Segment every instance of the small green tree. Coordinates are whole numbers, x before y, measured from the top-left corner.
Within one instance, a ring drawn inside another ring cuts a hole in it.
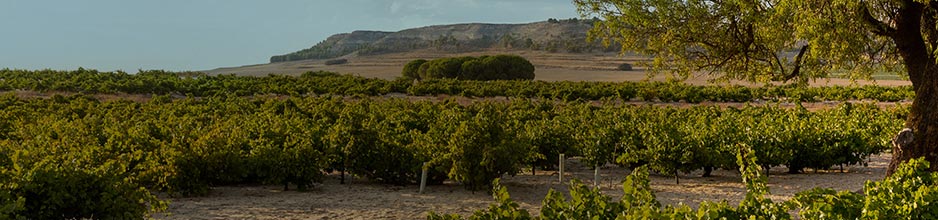
[[[420,80],[421,78],[418,72],[421,66],[422,65],[428,61],[423,59],[418,59],[407,63],[404,67],[402,71],[402,77],[409,79],[415,79]]]
[[[460,71],[464,62],[474,59],[476,59],[472,57],[457,57],[453,58],[443,58],[434,60],[427,62],[421,65],[421,70],[425,64],[427,66],[425,71],[420,74],[421,79],[446,78],[456,78],[460,75]]]
[[[513,55],[496,55],[494,56],[468,57],[445,58],[428,61],[416,60],[406,64],[401,74],[405,77],[421,79],[453,78],[463,80],[533,80],[535,76],[535,66],[529,61],[521,56]]]

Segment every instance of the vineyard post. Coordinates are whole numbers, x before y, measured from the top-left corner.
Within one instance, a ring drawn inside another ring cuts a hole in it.
[[[343,167],[341,171],[340,182],[340,184],[345,184],[345,167]]]
[[[427,164],[425,161],[422,165],[422,171],[420,183],[419,193],[422,194],[424,191],[426,184],[428,171]]]
[[[559,178],[560,184],[563,184],[564,163],[564,159],[565,155],[564,154],[560,154],[559,157]]]
[[[594,188],[599,187],[600,177],[600,166],[596,166],[594,172],[594,184],[593,182]]]

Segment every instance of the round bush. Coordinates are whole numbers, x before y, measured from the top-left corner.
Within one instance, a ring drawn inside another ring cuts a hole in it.
[[[32,169],[20,171],[15,178],[4,180],[3,188],[8,194],[3,194],[0,199],[9,210],[0,211],[0,219],[144,219],[148,213],[165,209],[165,204],[147,190],[114,171],[93,171],[75,168],[74,164],[62,165],[53,162],[35,165]]]
[[[627,63],[623,63],[618,66],[617,69],[623,71],[629,71],[633,70],[632,65]]]
[[[450,78],[465,80],[533,80],[535,76],[535,69],[534,65],[524,58],[516,55],[498,55],[494,56],[445,58],[422,62],[418,59],[407,64],[402,72],[403,77],[422,79],[421,80],[431,79]]]
[[[419,74],[418,71],[423,64],[427,62],[427,60],[421,59],[417,59],[419,60],[414,60],[410,62],[405,65],[402,71],[402,75],[404,78],[413,79],[421,79]]]
[[[466,62],[477,58],[473,57],[459,57],[455,58],[445,58],[433,60],[428,62],[422,65],[427,65],[426,71],[423,76],[422,74],[420,79],[450,78],[457,78],[460,74],[461,68],[464,62]]]
[[[335,59],[333,60],[327,60],[325,63],[325,65],[337,65],[349,63],[347,59]]]

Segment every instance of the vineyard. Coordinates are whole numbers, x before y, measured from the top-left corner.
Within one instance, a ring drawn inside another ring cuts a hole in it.
[[[55,71],[50,70],[30,71],[2,69],[0,73],[0,91],[16,90],[70,92],[93,94],[169,94],[198,97],[221,96],[279,95],[300,96],[323,94],[355,96],[377,96],[391,94],[404,94],[416,96],[445,95],[472,97],[506,97],[560,100],[606,100],[610,99],[667,102],[679,102],[697,103],[706,101],[717,102],[781,101],[798,102],[865,100],[888,102],[911,100],[914,96],[911,86],[889,87],[867,85],[854,87],[837,86],[819,87],[775,86],[748,87],[736,85],[722,86],[699,86],[680,83],[658,82],[576,82],[512,81],[462,81],[450,79],[435,79],[416,83],[411,80],[385,80],[359,77],[328,72],[309,72],[298,76],[272,75],[265,77],[238,76],[230,75],[208,76],[202,73],[188,72],[143,71],[133,74],[122,72],[99,72],[95,70]]]
[[[569,184],[569,196],[551,189],[543,199],[540,216],[534,217],[526,210],[521,208],[509,195],[507,190],[496,181],[493,194],[496,201],[486,209],[476,211],[467,219],[793,219],[792,211],[797,211],[799,219],[934,219],[938,211],[934,201],[937,174],[928,171],[930,164],[922,159],[914,159],[899,166],[896,174],[878,182],[868,182],[860,192],[843,191],[839,192],[830,189],[818,188],[797,193],[790,201],[776,202],[768,198],[769,190],[766,177],[761,174],[751,148],[744,145],[739,145],[737,164],[747,191],[743,200],[736,206],[729,205],[725,200],[720,202],[704,201],[696,209],[684,204],[662,206],[656,199],[655,193],[650,186],[648,170],[643,168],[635,169],[622,183],[623,195],[619,200],[615,200],[604,194],[598,189],[589,187],[575,180]],[[440,214],[431,212],[427,219],[436,220],[457,220],[466,218],[456,214]]]
[[[697,106],[682,108],[623,104],[613,99],[660,101],[853,100],[862,99],[893,101],[910,99],[912,92],[906,87],[741,87],[695,86],[670,83],[608,83],[495,81],[487,82],[445,80],[420,82],[388,81],[325,73],[309,73],[302,76],[238,77],[152,71],[130,74],[81,70],[68,72],[0,70],[0,89],[71,92],[80,94],[39,99],[6,94],[0,97],[0,218],[141,218],[167,207],[155,193],[183,196],[205,195],[212,187],[245,184],[273,184],[304,191],[330,174],[353,175],[383,184],[406,185],[417,183],[422,169],[427,168],[431,184],[455,181],[469,190],[490,190],[495,179],[527,170],[553,170],[559,154],[577,157],[590,166],[616,165],[670,176],[700,170],[728,169],[759,170],[783,166],[793,173],[864,163],[867,157],[884,152],[909,113],[907,106],[882,107],[872,104],[844,103],[835,108],[812,110],[769,105],[732,108]],[[420,101],[375,96],[391,93],[418,95],[443,94],[480,97],[524,97],[505,101],[483,99],[472,103]],[[147,103],[124,100],[102,101],[87,95],[99,93],[126,94],[155,94]],[[746,159],[739,163],[740,150],[752,148]]]

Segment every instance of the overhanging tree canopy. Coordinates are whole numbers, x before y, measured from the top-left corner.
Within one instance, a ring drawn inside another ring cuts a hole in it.
[[[938,2],[925,0],[573,0],[583,17],[597,16],[601,18],[590,32],[591,39],[621,43],[623,51],[634,51],[654,57],[650,65],[654,72],[669,72],[685,78],[695,71],[719,72],[718,79],[735,79],[759,82],[793,80],[803,83],[811,79],[829,76],[832,72],[843,73],[854,79],[869,78],[872,73],[880,71],[899,71],[907,73],[916,94],[906,126],[912,129],[914,137],[909,145],[894,149],[894,157],[887,174],[891,174],[898,163],[916,157],[924,157],[935,165],[938,159],[938,64]]]

